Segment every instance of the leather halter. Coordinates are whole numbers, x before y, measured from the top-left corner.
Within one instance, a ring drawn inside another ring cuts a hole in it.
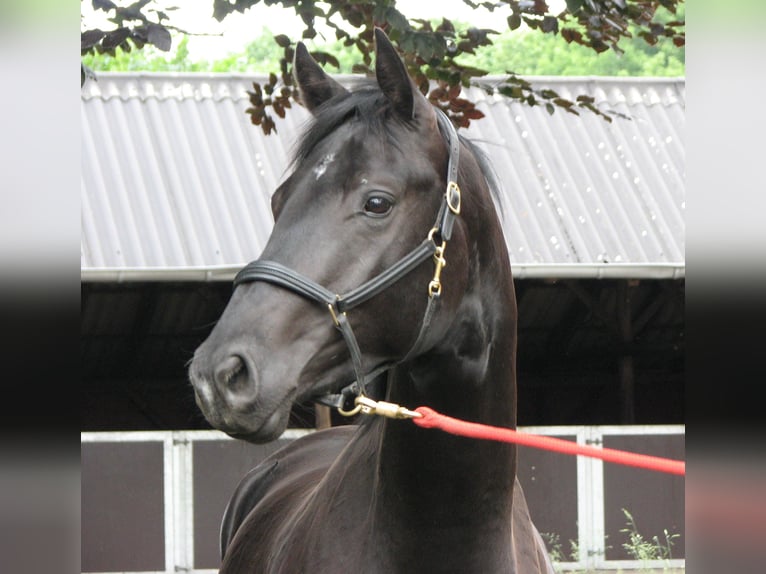
[[[444,250],[451,235],[455,218],[460,212],[461,197],[457,182],[460,142],[451,120],[439,109],[435,108],[439,125],[448,135],[449,153],[447,187],[434,226],[423,241],[414,249],[384,271],[357,287],[344,294],[336,294],[313,280],[275,261],[255,260],[239,271],[234,280],[234,286],[255,281],[264,281],[284,288],[327,307],[336,327],[340,330],[349,350],[354,370],[356,381],[337,394],[328,394],[318,397],[316,401],[342,410],[347,397],[364,395],[367,383],[392,367],[395,363],[383,364],[368,372],[364,369],[362,353],[347,317],[347,312],[376,295],[412,271],[432,255],[435,263],[434,277],[428,287],[428,303],[417,339],[402,361],[406,360],[418,352],[430,323],[435,307],[434,302],[439,299],[441,292],[440,273],[445,264]]]

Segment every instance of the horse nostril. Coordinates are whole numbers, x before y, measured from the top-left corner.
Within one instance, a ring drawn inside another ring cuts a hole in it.
[[[241,373],[245,370],[245,365],[242,359],[236,355],[231,355],[221,362],[216,369],[214,374],[214,378],[217,383],[222,386],[227,386]]]

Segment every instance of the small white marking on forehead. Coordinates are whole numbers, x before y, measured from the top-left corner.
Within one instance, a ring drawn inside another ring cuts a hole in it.
[[[329,164],[335,160],[335,153],[329,153],[322,158],[316,165],[313,170],[315,174],[315,179],[318,180],[326,171]]]

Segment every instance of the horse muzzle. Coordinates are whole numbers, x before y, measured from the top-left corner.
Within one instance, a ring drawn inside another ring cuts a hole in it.
[[[195,392],[196,403],[209,423],[215,428],[237,438],[259,443],[274,440],[287,428],[291,406],[297,390],[290,386],[273,387],[264,385],[253,362],[242,353],[231,353],[219,359],[213,359],[204,353],[204,345],[197,351],[189,369],[189,377]]]

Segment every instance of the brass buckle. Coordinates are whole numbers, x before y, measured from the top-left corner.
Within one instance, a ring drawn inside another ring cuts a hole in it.
[[[328,303],[327,305],[333,320],[335,326],[340,328],[340,325],[338,317],[334,306],[332,303]],[[341,315],[346,316],[346,312],[342,312]],[[340,301],[340,298],[338,298],[338,301]]]
[[[445,194],[445,199],[450,210],[455,215],[459,215],[461,208],[461,192],[457,183],[449,180]],[[453,204],[453,197],[455,198],[455,202]]]

